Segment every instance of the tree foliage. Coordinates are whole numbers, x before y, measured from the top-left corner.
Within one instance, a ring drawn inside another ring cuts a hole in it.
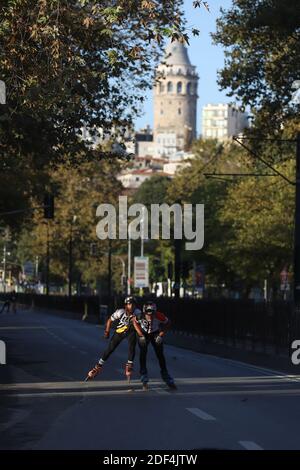
[[[290,105],[293,81],[300,78],[300,32],[299,28],[300,20],[299,0],[233,0],[232,7],[227,10],[222,9],[222,15],[217,22],[217,31],[213,36],[215,43],[220,44],[225,47],[225,67],[220,71],[219,82],[221,89],[228,89],[228,95],[236,98],[245,106],[249,105],[254,112],[260,128],[272,134],[280,129],[284,119],[297,116],[299,130],[299,107]]]

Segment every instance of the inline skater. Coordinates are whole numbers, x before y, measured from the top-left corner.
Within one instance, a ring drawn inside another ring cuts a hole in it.
[[[104,364],[113,352],[124,339],[128,338],[128,359],[125,365],[125,374],[129,382],[130,380],[133,369],[133,363],[135,355],[136,341],[136,334],[137,334],[140,342],[145,342],[145,338],[141,329],[137,321],[137,315],[141,315],[141,311],[137,307],[137,303],[134,297],[130,296],[124,300],[124,307],[115,311],[109,318],[106,323],[104,335],[105,339],[109,339],[111,326],[114,321],[118,322],[114,333],[105,352],[104,352],[96,365],[88,373],[86,380],[93,379],[102,369]]]
[[[172,377],[170,375],[167,369],[163,348],[163,338],[166,332],[170,327],[170,321],[164,314],[158,311],[155,302],[149,301],[143,305],[143,313],[138,318],[138,323],[140,326],[145,339],[138,338],[138,341],[140,349],[140,370],[141,380],[143,384],[143,389],[147,391],[149,378],[148,380],[147,363],[146,365],[148,346],[150,342],[153,347],[159,363],[161,376],[163,380],[171,390],[177,388]]]

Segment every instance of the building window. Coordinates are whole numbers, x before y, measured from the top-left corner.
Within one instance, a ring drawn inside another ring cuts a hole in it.
[[[161,108],[160,114],[163,115],[163,110]]]
[[[181,108],[178,108],[178,114],[181,115]]]
[[[164,86],[161,82],[159,85],[159,92],[162,93],[164,92]]]
[[[173,91],[173,86],[172,82],[168,82],[167,87],[167,89],[168,93],[172,93]]]
[[[192,94],[192,84],[189,82],[187,85],[187,94],[190,95]]]
[[[177,85],[177,93],[182,93],[182,82],[178,82]]]

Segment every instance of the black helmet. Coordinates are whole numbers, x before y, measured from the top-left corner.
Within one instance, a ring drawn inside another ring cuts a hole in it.
[[[136,300],[135,297],[131,296],[130,296],[129,296],[125,298],[124,303],[125,304],[135,304],[136,306],[137,302]]]
[[[157,310],[157,307],[155,303],[151,301],[146,301],[143,307],[143,313],[151,314],[155,314]]]

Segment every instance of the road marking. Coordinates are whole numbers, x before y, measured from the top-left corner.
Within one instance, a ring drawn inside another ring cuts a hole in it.
[[[45,398],[68,397],[83,397],[87,398],[88,397],[107,396],[124,395],[128,395],[128,389],[124,389],[122,390],[112,390],[90,391],[84,390],[76,392],[54,392],[32,393],[15,393],[8,395],[9,397],[26,399],[27,398]],[[134,389],[134,393],[138,393],[140,396],[144,395],[143,390],[139,389]]]
[[[254,442],[252,441],[239,441],[239,444],[247,450],[263,450],[263,448]]]
[[[216,419],[216,418],[199,409],[200,408],[186,408],[187,410],[196,416],[204,420],[209,421],[215,421]]]
[[[124,387],[124,380],[96,380],[88,382],[80,381],[74,381],[71,377],[71,381],[51,382],[40,382],[24,383],[4,384],[0,384],[0,392],[6,391],[10,391],[17,392],[15,391],[38,390],[66,390],[79,389],[87,390],[97,388],[99,389],[108,387],[113,388]],[[136,380],[132,380],[132,384],[138,385],[141,383]],[[1,397],[2,393],[0,393]]]
[[[0,327],[0,330],[39,330],[43,329],[44,331],[45,327],[43,326],[6,326],[4,327]]]

